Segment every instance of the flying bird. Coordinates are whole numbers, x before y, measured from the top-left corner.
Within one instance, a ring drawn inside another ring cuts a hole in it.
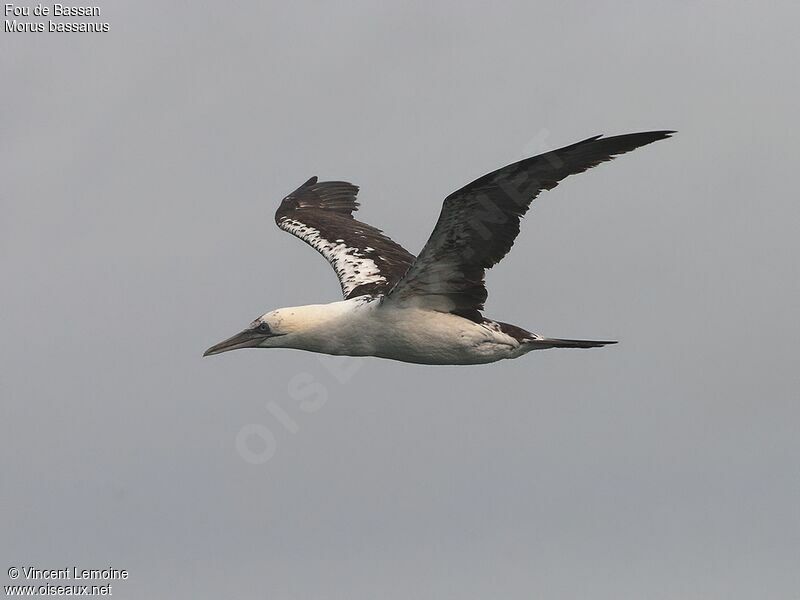
[[[487,295],[484,278],[486,270],[499,262],[510,250],[520,230],[520,221],[540,192],[551,189],[568,176],[579,173],[636,148],[669,137],[674,131],[653,131],[608,137],[596,136],[562,148],[516,162],[476,179],[447,197],[432,234],[416,258],[380,230],[355,219],[358,186],[342,181],[320,181],[314,176],[283,199],[275,215],[276,225],[312,246],[331,264],[339,279],[344,299],[336,302],[275,309],[257,318],[243,331],[207,349],[205,356],[242,348],[292,348],[334,355],[373,356],[420,364],[482,364],[520,356],[532,350],[554,348],[596,348],[617,342],[551,338],[481,315]]]

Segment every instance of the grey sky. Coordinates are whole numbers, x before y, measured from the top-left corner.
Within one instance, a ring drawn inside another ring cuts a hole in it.
[[[310,3],[106,2],[100,8],[112,31],[100,34],[0,34],[0,110],[2,330],[0,395],[0,566],[128,568],[132,579],[114,586],[118,598],[404,599],[408,598],[699,599],[797,598],[800,593],[800,378],[798,374],[800,213],[796,193],[797,27],[800,11],[794,3],[536,3]],[[202,351],[270,308],[338,299],[337,279],[324,260],[271,222],[279,198],[312,175],[360,184],[361,216],[416,253],[427,239],[445,196],[473,178],[515,160],[594,135],[668,128],[679,134],[571,179],[537,199],[510,256],[489,273],[487,315],[553,336],[621,340],[618,346],[592,351],[547,351],[482,367],[425,367],[372,359],[325,359],[297,351],[242,351],[202,360]],[[236,449],[237,434],[254,423],[275,434],[274,456],[265,464],[250,465]],[[328,401],[305,413],[298,387]]]

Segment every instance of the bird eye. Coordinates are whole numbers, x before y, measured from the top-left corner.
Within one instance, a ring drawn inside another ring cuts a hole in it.
[[[257,330],[261,333],[268,333],[270,332],[270,328],[267,324],[262,322],[257,328]]]

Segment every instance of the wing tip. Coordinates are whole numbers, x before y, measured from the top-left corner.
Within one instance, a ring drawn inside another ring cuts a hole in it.
[[[613,139],[632,138],[640,138],[650,139],[647,143],[651,141],[656,141],[669,138],[679,132],[676,130],[650,130],[611,135],[602,134],[596,135],[581,141],[579,144],[596,141],[605,141]]]
[[[651,131],[646,131],[617,135],[601,139],[624,138],[642,140],[642,145],[669,138],[678,132],[675,130],[655,130]]]
[[[676,130],[657,130],[653,131],[640,132],[637,134],[632,135],[638,135],[651,137],[653,141],[657,141],[662,139],[666,139],[671,137],[678,132]]]

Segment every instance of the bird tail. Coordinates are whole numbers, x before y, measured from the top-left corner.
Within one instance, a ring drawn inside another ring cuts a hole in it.
[[[601,347],[617,343],[617,341],[574,340],[570,339],[546,338],[531,340],[523,344],[532,350],[536,349],[559,348],[592,348]]]

